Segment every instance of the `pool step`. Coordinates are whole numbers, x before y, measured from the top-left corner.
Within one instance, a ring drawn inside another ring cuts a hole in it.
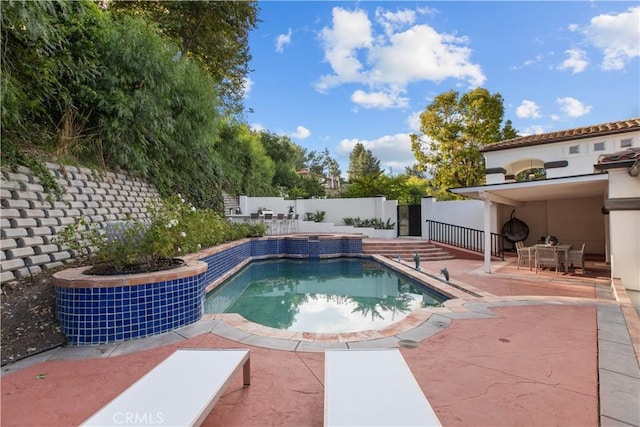
[[[363,254],[376,254],[385,256],[391,258],[396,259],[398,254],[405,260],[412,260],[415,253],[418,253],[421,261],[433,261],[453,259],[456,258],[447,251],[432,244],[426,241],[406,239],[386,240],[376,240],[364,239],[362,250]]]

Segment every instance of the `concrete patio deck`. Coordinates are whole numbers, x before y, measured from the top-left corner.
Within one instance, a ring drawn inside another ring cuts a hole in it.
[[[241,374],[237,377],[205,421],[205,426],[319,426],[323,424],[324,348],[399,347],[418,382],[444,426],[596,426],[601,425],[640,426],[640,320],[628,302],[614,299],[609,279],[595,274],[556,275],[547,271],[536,273],[516,268],[514,257],[495,264],[492,274],[482,273],[482,261],[457,260],[423,263],[422,269],[435,275],[446,266],[453,282],[482,296],[450,301],[442,308],[420,310],[403,324],[382,334],[371,333],[351,342],[312,336],[281,337],[264,335],[259,328],[241,321],[238,325],[219,318],[201,321],[177,331],[120,344],[85,347],[63,347],[2,367],[1,421],[3,426],[78,425],[178,348],[248,348],[251,352],[252,386],[243,389]],[[417,342],[416,348],[401,346],[403,339]],[[384,384],[379,398],[384,399]]]

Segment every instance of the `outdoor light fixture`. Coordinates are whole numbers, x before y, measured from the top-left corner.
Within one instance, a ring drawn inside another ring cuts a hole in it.
[[[446,282],[449,282],[449,278],[450,278],[448,270],[446,267],[445,267],[440,270],[441,274],[443,274],[444,277]]]
[[[629,169],[628,172],[630,176],[635,177],[639,176],[640,174],[640,160],[636,160],[633,164]]]
[[[418,253],[416,252],[413,257],[415,264],[415,269],[418,271],[420,271],[420,259]]]

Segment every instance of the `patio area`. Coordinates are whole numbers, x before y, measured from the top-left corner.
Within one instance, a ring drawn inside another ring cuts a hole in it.
[[[494,264],[493,274],[483,273],[483,261],[452,260],[423,263],[422,270],[437,276],[441,268],[447,267],[453,284],[473,292],[477,297],[452,300],[443,306],[410,318],[411,327],[398,328],[395,334],[372,335],[348,343],[312,334],[303,339],[290,340],[253,333],[251,325],[237,327],[220,319],[202,320],[182,329],[149,338],[111,345],[58,348],[2,368],[2,425],[78,425],[179,348],[248,348],[251,353],[251,387],[244,388],[239,374],[202,425],[249,426],[319,426],[323,424],[324,348],[398,347],[443,426],[511,426],[515,425],[554,426],[640,425],[640,413],[637,404],[640,398],[640,319],[626,301],[617,302],[612,293],[606,265],[588,259],[585,274],[559,274],[546,270],[535,272],[516,267],[517,258],[510,258]],[[403,339],[418,342],[415,348],[401,347]],[[384,399],[384,384],[380,384],[380,396]]]

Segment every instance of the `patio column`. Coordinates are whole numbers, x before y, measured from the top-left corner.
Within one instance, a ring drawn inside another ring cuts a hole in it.
[[[492,202],[486,198],[483,199],[484,207],[484,211],[483,218],[484,222],[483,226],[484,236],[484,272],[491,274],[491,210]]]

